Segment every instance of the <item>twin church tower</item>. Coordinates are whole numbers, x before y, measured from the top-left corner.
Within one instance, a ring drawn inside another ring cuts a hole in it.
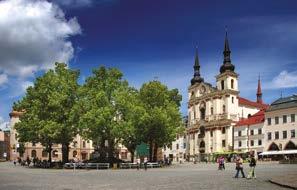
[[[234,136],[233,130],[236,124],[240,119],[245,118],[256,113],[260,110],[265,107],[262,100],[262,96],[260,78],[258,79],[257,100],[256,102],[243,98],[239,96],[239,90],[238,79],[239,75],[235,71],[235,67],[231,62],[231,51],[229,45],[228,37],[226,32],[224,48],[223,52],[224,58],[223,63],[220,68],[220,72],[216,77],[216,88],[204,81],[204,80],[200,73],[200,65],[198,55],[198,50],[196,49],[194,68],[194,75],[191,80],[191,84],[188,90],[188,95],[189,99],[188,106],[188,116],[187,139],[188,137],[187,155],[190,160],[196,159],[203,160],[215,152],[232,151],[234,148]]]

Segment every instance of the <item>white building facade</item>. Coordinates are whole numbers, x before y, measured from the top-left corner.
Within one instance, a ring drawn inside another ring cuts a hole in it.
[[[292,95],[292,96],[281,98],[272,103],[268,110],[266,111],[265,116],[265,126],[264,124],[265,132],[265,148],[264,146],[265,151],[291,150],[297,150],[297,138],[296,134],[297,130],[297,123],[296,119],[297,115],[297,95]]]
[[[230,56],[231,52],[229,46],[228,40],[226,34],[224,52],[224,60],[219,73],[216,77],[216,87],[214,87],[210,84],[205,82],[204,81],[200,74],[200,65],[197,52],[196,52],[194,68],[194,76],[191,81],[191,85],[188,89],[188,95],[189,99],[188,106],[188,112],[189,128],[187,129],[188,145],[186,153],[187,155],[187,159],[191,161],[196,160],[202,161],[206,159],[214,153],[230,151],[234,150],[234,128],[239,120],[247,117],[256,113],[266,106],[266,105],[262,103],[262,94],[257,95],[257,103],[246,99],[239,96],[239,88],[238,81],[239,75],[235,72],[235,68],[231,61]]]

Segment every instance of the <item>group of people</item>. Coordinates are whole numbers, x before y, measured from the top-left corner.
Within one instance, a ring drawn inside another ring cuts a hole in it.
[[[141,159],[138,157],[136,160],[137,166],[137,170],[139,170],[141,166]],[[147,157],[144,157],[143,162],[145,171],[146,169],[147,171],[147,167],[148,159]]]
[[[48,161],[47,160],[43,160],[43,161],[37,157],[32,158],[34,159],[29,158],[29,157],[28,155],[26,159],[23,159],[19,157],[18,158],[13,160],[14,165],[16,166],[17,163],[22,166],[28,166],[28,168],[31,164],[32,162],[33,164],[34,168],[35,166],[44,167],[42,166],[46,167],[48,165]]]
[[[241,173],[242,178],[246,178],[244,171],[243,164],[243,160],[241,156],[237,155],[235,159],[236,168],[236,173],[234,177],[234,178],[238,178],[239,177],[239,173]],[[255,179],[256,177],[255,170],[256,164],[256,160],[254,154],[250,154],[248,161],[249,161],[249,165],[250,169],[248,173],[247,179],[251,179],[251,178]],[[222,156],[217,159],[218,165],[218,170],[225,170],[225,158]]]

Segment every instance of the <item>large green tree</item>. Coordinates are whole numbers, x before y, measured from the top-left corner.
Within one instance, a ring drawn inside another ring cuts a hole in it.
[[[175,139],[176,135],[180,130],[181,122],[181,115],[179,111],[180,102],[182,98],[177,89],[169,90],[167,86],[158,81],[150,81],[150,82],[143,84],[141,88],[139,97],[146,113],[144,114],[142,119],[143,133],[143,138],[150,146],[150,161],[157,161],[157,150],[165,145],[171,143]]]
[[[66,64],[62,63],[55,63],[55,69],[47,71],[43,76],[37,78],[33,86],[29,87],[23,99],[15,103],[13,109],[19,111],[23,111],[24,113],[20,118],[20,122],[16,124],[16,129],[18,133],[19,140],[22,142],[39,142],[46,147],[49,154],[49,159],[51,162],[51,157],[52,145],[55,143],[62,145],[62,162],[68,162],[69,149],[69,145],[78,132],[76,125],[73,125],[73,120],[69,118],[71,111],[77,100],[77,92],[79,86],[77,82],[79,76],[79,72],[68,68]]]
[[[101,161],[106,161],[106,154],[107,152],[109,161],[113,160],[115,156],[117,142],[121,141],[122,133],[122,128],[127,125],[120,121],[126,116],[121,113],[126,112],[129,106],[124,105],[127,103],[122,97],[126,95],[132,97],[133,90],[128,85],[127,81],[122,79],[122,73],[118,70],[114,68],[106,68],[102,66],[98,69],[93,69],[93,75],[87,78],[85,84],[79,89],[79,100],[74,108],[72,117],[74,122],[76,122],[80,129],[80,134],[84,137],[93,141],[96,151],[99,151]]]

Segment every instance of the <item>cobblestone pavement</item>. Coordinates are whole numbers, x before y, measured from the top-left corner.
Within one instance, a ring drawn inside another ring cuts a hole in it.
[[[267,181],[276,176],[282,176],[297,170],[297,165],[284,165],[263,163],[258,165],[256,169],[257,179],[253,179],[249,180],[241,178],[235,179],[233,177],[235,173],[235,168],[234,164],[226,164],[226,171],[218,171],[216,164],[195,164],[190,163],[173,166],[169,168],[148,169],[148,171],[140,170],[98,170],[75,170],[35,169],[25,168],[18,166],[14,167],[12,163],[0,163],[0,190],[7,190],[80,190],[78,189],[87,190],[112,190],[119,189],[124,190],[129,189],[138,190],[153,189],[151,190],[166,189],[170,190],[179,189],[225,189],[230,190],[234,189],[238,190],[249,189],[267,189],[272,190],[287,189],[273,184]],[[249,166],[245,165],[245,172],[246,174]]]

